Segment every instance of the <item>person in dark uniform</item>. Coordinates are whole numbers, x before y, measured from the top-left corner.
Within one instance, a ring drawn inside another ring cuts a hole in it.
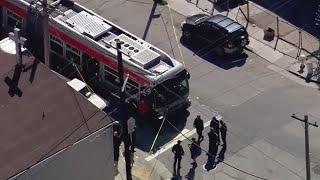
[[[210,127],[216,130],[217,129],[219,129],[219,122],[215,116],[214,116],[211,121],[210,123]]]
[[[119,151],[121,142],[121,138],[119,133],[116,131],[115,131],[113,136],[113,140],[114,156],[114,160],[116,165],[118,164],[119,156]]]
[[[209,156],[211,156],[211,159],[214,161],[217,154],[219,142],[219,138],[216,132],[217,131],[212,128],[211,129],[209,133],[208,132],[209,142],[209,148],[208,153],[209,151]]]
[[[192,143],[188,145],[190,150],[191,158],[192,160],[193,158],[193,162],[190,164],[194,164],[192,165],[197,166],[196,157],[197,159],[197,152],[198,148],[196,143],[196,139],[194,138],[192,138]]]
[[[219,122],[214,115],[210,123],[210,127],[214,129],[214,130],[217,134],[218,135],[218,139],[220,139],[219,136],[220,132],[219,134]]]
[[[221,137],[223,144],[223,145],[221,146],[226,147],[226,142],[227,128],[226,124],[221,120],[220,121],[220,129]]]
[[[172,151],[174,154],[174,168],[176,171],[176,164],[178,160],[178,169],[182,168],[181,167],[181,162],[183,154],[184,156],[184,151],[181,145],[181,141],[179,140],[178,139],[177,144],[174,145],[172,149]]]
[[[200,115],[198,115],[194,121],[193,125],[196,129],[196,131],[198,135],[198,140],[199,142],[203,140],[204,136],[203,138],[202,132],[204,128],[203,120],[202,120]]]

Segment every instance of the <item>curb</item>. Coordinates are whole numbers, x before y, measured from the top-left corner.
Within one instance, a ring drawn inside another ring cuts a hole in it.
[[[148,157],[148,153],[142,151],[137,149],[136,152],[138,152],[139,155],[141,159],[141,163],[142,161],[146,166],[151,167],[151,173],[155,173],[161,180],[165,180],[173,178],[172,177],[172,173],[158,160],[156,158],[150,161],[146,161],[145,158],[147,155]]]
[[[307,78],[303,76],[298,73],[291,70],[287,70],[288,72],[300,78],[305,80],[306,83],[308,83],[312,82],[318,84],[320,84],[320,82],[312,79],[307,79]]]

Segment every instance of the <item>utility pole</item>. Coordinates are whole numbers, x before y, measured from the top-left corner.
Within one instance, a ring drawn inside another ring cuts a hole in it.
[[[120,112],[123,136],[124,143],[125,149],[125,154],[126,172],[127,180],[131,180],[132,179],[131,174],[131,167],[130,158],[131,154],[129,148],[129,142],[128,125],[127,120],[128,122],[127,108],[125,100],[125,88],[123,88],[124,83],[123,68],[122,56],[121,49],[121,44],[119,40],[118,40],[116,44],[117,51],[118,69],[118,76],[120,81],[119,85],[120,97]]]
[[[19,66],[22,66],[23,62],[22,61],[22,57],[21,46],[24,45],[24,44],[27,39],[23,37],[20,36],[20,29],[15,27],[14,29],[14,33],[12,32],[9,33],[9,38],[14,41],[15,41],[16,49],[16,56],[17,62]]]
[[[308,122],[308,115],[306,115],[305,114],[304,119],[301,119],[295,116],[297,115],[293,114],[292,115],[291,117],[302,122],[304,122],[305,126],[305,146],[306,162],[306,180],[311,180],[310,171],[310,167],[309,150],[309,134],[308,130],[310,124],[311,125],[315,127],[318,127],[317,123],[312,123]]]
[[[43,32],[43,39],[44,53],[44,57],[45,65],[49,67],[50,69],[51,65],[49,55],[49,40],[48,27],[48,23],[49,19],[48,10],[47,5],[48,7],[47,0],[42,0],[42,12],[43,24],[42,22],[43,28],[42,26]]]
[[[247,29],[249,22],[249,18],[250,20],[249,15],[250,17],[249,8],[249,0],[247,0],[247,20],[246,29]]]

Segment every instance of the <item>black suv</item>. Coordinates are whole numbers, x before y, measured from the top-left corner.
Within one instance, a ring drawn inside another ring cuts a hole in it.
[[[228,54],[241,53],[244,47],[249,44],[248,34],[245,28],[241,25],[235,21],[225,16],[221,15],[217,15],[211,16],[204,14],[198,14],[186,18],[186,20],[181,25],[183,33],[183,37],[187,40],[192,40],[196,39],[204,41],[213,44],[215,51],[217,55],[222,56]]]

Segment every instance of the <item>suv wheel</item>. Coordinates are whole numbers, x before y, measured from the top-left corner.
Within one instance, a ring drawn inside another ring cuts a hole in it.
[[[192,35],[190,31],[186,30],[183,31],[183,36],[186,40],[190,41],[192,39]]]

